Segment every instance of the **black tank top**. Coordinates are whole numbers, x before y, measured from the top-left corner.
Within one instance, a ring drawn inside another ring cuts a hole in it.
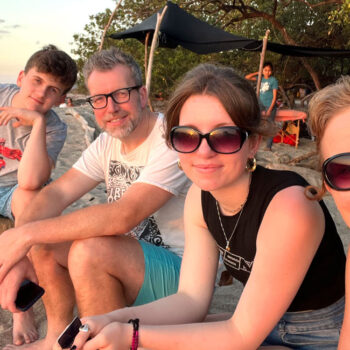
[[[250,275],[256,252],[256,244],[257,234],[267,208],[275,194],[285,188],[297,185],[304,187],[309,184],[298,174],[288,171],[271,170],[258,166],[256,171],[252,173],[252,179],[248,197],[238,225],[230,243],[230,252],[226,252],[224,263],[227,269],[233,276],[245,285]],[[345,265],[346,259],[342,243],[332,218],[322,200],[320,204],[325,217],[325,233],[302,284],[297,294],[289,307],[288,311],[298,311],[319,309],[327,306],[338,300],[345,294]],[[216,241],[221,253],[225,252],[226,242],[218,217],[215,199],[209,192],[202,191],[202,205],[203,215],[209,230]],[[239,214],[232,216],[221,215],[223,225],[228,238],[231,233],[238,218]],[[270,288],[279,288],[278,284]]]

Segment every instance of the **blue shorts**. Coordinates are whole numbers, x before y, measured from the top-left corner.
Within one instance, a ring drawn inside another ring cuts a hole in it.
[[[181,263],[181,258],[172,252],[166,249],[141,240],[139,242],[143,250],[145,265],[145,269],[144,282],[134,303],[133,306],[142,305],[170,295],[176,293],[178,289],[178,285]]]
[[[317,310],[297,312],[287,312],[282,318],[277,325],[266,339],[262,345],[282,345],[292,349],[309,350],[336,350],[337,348],[344,313],[344,297],[327,307]]]
[[[15,190],[18,186],[17,184],[12,186],[0,187],[0,215],[1,215],[8,218],[12,220],[14,220],[11,209],[12,197]]]

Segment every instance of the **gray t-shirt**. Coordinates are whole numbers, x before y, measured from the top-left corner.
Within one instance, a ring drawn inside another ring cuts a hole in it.
[[[11,186],[17,184],[17,171],[21,155],[24,150],[32,129],[32,127],[26,126],[22,126],[15,128],[12,125],[12,120],[6,125],[0,126],[0,187]],[[53,110],[49,110],[45,115],[46,121],[46,140],[48,155],[53,161],[55,163],[65,141],[67,133],[67,125],[61,121],[58,116]],[[13,97],[19,90],[18,86],[13,84],[0,84],[0,107],[11,106]]]

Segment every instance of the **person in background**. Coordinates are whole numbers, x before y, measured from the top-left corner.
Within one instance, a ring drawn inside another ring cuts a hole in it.
[[[164,139],[163,114],[150,112],[147,106],[147,91],[142,82],[142,74],[139,66],[131,56],[116,48],[95,53],[84,65],[84,77],[91,96],[87,100],[94,110],[97,124],[105,130],[83,153],[79,160],[62,176],[44,188],[37,196],[21,217],[22,226],[4,232],[0,237],[0,281],[5,278],[15,269],[17,275],[21,274],[24,268],[31,269],[31,264],[24,258],[30,249],[31,260],[40,283],[46,291],[43,297],[47,315],[48,327],[46,338],[30,345],[25,349],[51,350],[55,340],[72,318],[76,300],[80,316],[85,316],[103,313],[126,306],[143,304],[177,292],[184,243],[183,212],[185,198],[190,182],[177,165],[178,157],[176,152],[168,148]],[[64,209],[102,182],[106,183],[108,203],[94,205],[60,216]],[[9,309],[13,308],[13,294],[8,292],[2,301],[2,307]],[[7,286],[12,293],[12,286]]]
[[[315,136],[317,148],[319,152],[322,163],[323,186],[317,197],[318,200],[326,190],[331,194],[339,211],[348,227],[350,227],[350,76],[343,76],[334,84],[330,85],[319,91],[311,98],[309,105],[309,117],[308,121],[311,132]],[[339,350],[346,350],[350,349],[350,260],[348,257],[346,269],[346,303],[344,321],[341,333],[339,345]]]
[[[51,108],[60,104],[74,84],[77,76],[77,68],[75,62],[69,55],[54,46],[50,45],[38,51],[31,56],[25,66],[24,70],[19,73],[16,84],[0,84],[0,215],[16,221],[14,225],[18,225],[17,219],[28,206],[40,189],[49,179],[54,165],[66,139],[67,127]],[[35,341],[38,336],[34,323],[33,313],[31,309],[26,312],[17,312],[13,314],[13,344],[18,345]],[[35,275],[27,275],[30,279],[35,279]],[[0,289],[4,288],[0,284]]]
[[[276,114],[277,108],[276,103],[277,99],[278,83],[277,79],[273,75],[273,67],[272,63],[267,61],[263,64],[262,78],[260,87],[259,96],[260,102],[262,107],[265,112],[265,118],[269,120],[270,122],[274,122]],[[256,81],[258,76],[259,72],[247,74],[245,78],[252,81]],[[265,149],[271,151],[272,149],[273,138],[271,136],[267,141]]]
[[[179,288],[176,294],[142,306],[119,309],[110,313],[82,319],[83,325],[74,342],[73,349],[116,349],[121,350],[143,348],[158,350],[187,349],[225,349],[250,350],[260,348],[287,348],[307,350],[336,349],[344,311],[344,290],[345,256],[343,246],[331,216],[323,202],[310,201],[305,194],[307,183],[300,175],[289,171],[270,170],[256,165],[255,156],[262,136],[268,136],[271,131],[266,131],[266,123],[262,121],[257,97],[251,85],[230,68],[204,64],[187,73],[169,101],[166,112],[166,137],[169,145],[178,152],[182,168],[193,184],[187,195],[185,206],[185,249],[181,270]],[[245,286],[234,313],[225,319],[204,323],[212,298],[219,254],[229,272]]]

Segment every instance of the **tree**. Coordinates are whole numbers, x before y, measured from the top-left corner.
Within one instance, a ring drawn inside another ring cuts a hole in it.
[[[349,5],[350,0],[308,0],[232,0],[228,1],[218,0],[172,0],[178,5],[198,18],[232,33],[255,39],[261,39],[267,29],[271,29],[270,40],[275,42],[295,45],[317,47],[329,47],[341,49],[346,48],[350,40],[350,31],[348,23]],[[258,68],[259,56],[256,52],[234,51],[208,55],[196,55],[180,47],[174,50],[166,49],[157,49],[153,68],[152,89],[155,93],[162,91],[165,96],[179,77],[189,69],[201,62],[212,61],[231,65],[245,73]],[[267,59],[272,60],[277,68],[276,73],[280,82],[288,87],[303,82],[318,88],[334,80],[337,75],[349,72],[349,59],[297,58],[286,57],[268,52]],[[165,5],[165,0],[124,0],[116,15],[106,35],[132,27],[146,18]],[[74,35],[74,42],[75,48],[72,52],[79,56],[78,65],[81,69],[83,63],[97,48],[100,42],[102,32],[111,14],[110,9],[90,17],[90,23],[85,26],[83,33]],[[144,62],[144,46],[136,40],[130,39],[123,41],[118,41],[106,38],[104,48],[114,45],[133,55],[143,68]],[[82,81],[80,76],[80,87]]]

